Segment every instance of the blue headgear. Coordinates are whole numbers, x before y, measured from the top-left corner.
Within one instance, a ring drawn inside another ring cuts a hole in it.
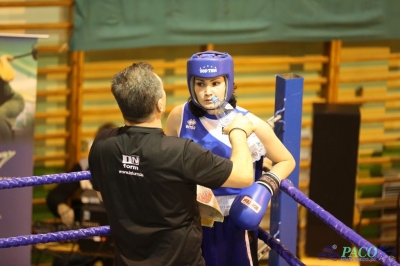
[[[197,106],[204,109],[198,102],[194,90],[194,77],[207,78],[212,78],[220,76],[225,76],[226,89],[225,100],[229,101],[233,93],[233,84],[234,70],[233,59],[229,54],[225,52],[209,51],[195,53],[187,62],[187,79],[189,90],[193,103]]]

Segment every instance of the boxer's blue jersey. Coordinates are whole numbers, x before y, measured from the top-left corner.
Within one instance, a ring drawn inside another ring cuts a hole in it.
[[[203,227],[203,231],[202,252],[207,266],[249,266],[258,265],[257,260],[257,230],[251,233],[235,225],[228,215],[224,219],[224,223],[215,223],[213,228]],[[228,135],[222,134],[222,128],[216,117],[208,114],[200,118],[195,117],[190,111],[186,102],[183,109],[182,120],[179,132],[179,137],[190,139],[216,154],[226,158],[230,158],[231,152],[231,146]],[[212,191],[217,196],[232,195],[239,193],[241,189],[227,188],[222,187]],[[255,163],[255,178],[261,175],[262,160]],[[236,110],[244,115],[249,111],[236,106]],[[252,234],[252,240],[250,240],[249,234]],[[253,259],[252,254],[255,254]]]
[[[187,102],[184,106],[181,127],[179,133],[179,137],[190,139],[216,154],[225,158],[230,158],[231,152],[231,146],[228,135],[222,134],[222,128],[215,116],[207,114],[199,119],[190,112]],[[238,194],[241,189],[229,188],[222,187],[212,191],[217,196]],[[236,110],[244,115],[248,114],[248,111],[240,107],[235,107]]]

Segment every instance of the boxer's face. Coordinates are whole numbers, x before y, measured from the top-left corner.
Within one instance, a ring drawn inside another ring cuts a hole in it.
[[[217,96],[222,102],[225,98],[226,89],[225,78],[222,76],[212,78],[200,78],[196,77],[194,80],[194,90],[198,103],[202,106],[207,110],[211,109],[212,111],[215,107],[214,104],[211,100],[212,96]]]

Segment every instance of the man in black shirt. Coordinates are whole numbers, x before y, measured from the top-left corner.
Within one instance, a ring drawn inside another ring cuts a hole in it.
[[[147,63],[138,63],[130,66],[115,75],[112,82],[112,92],[124,117],[125,127],[102,130],[95,139],[89,154],[89,165],[92,177],[93,188],[98,191],[99,197],[103,200],[110,224],[111,233],[115,246],[115,265],[165,266],[170,265],[205,265],[201,253],[201,241],[202,237],[199,208],[196,198],[196,184],[214,189],[221,186],[241,188],[251,185],[253,181],[253,166],[246,139],[254,129],[253,124],[239,113],[230,125],[224,128],[224,132],[228,134],[232,147],[232,154],[230,159],[219,157],[190,140],[176,137],[167,136],[163,133],[161,120],[166,107],[166,96],[161,79],[154,72],[152,66]]]

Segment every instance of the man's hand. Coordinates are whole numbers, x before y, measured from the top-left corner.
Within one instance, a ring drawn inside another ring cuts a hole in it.
[[[62,203],[57,206],[57,211],[60,216],[62,223],[66,225],[68,227],[72,227],[74,223],[74,210],[67,205],[67,204]]]
[[[224,187],[241,188],[248,187],[253,183],[254,179],[254,173],[252,160],[247,141],[247,137],[253,132],[254,126],[252,122],[246,117],[239,113],[229,125],[222,130],[229,135],[229,140],[231,144],[232,148],[230,159],[233,163],[233,167],[230,176],[222,186]]]
[[[13,58],[13,57],[9,55],[4,55],[0,56],[0,78],[6,82],[8,82],[12,81],[15,77],[15,72],[10,63],[8,62],[14,59]]]
[[[226,134],[230,134],[229,133],[232,129],[236,128],[244,130],[247,136],[248,137],[254,130],[254,126],[251,121],[240,113],[238,113],[235,117],[233,121],[226,127],[223,128],[223,132]]]

